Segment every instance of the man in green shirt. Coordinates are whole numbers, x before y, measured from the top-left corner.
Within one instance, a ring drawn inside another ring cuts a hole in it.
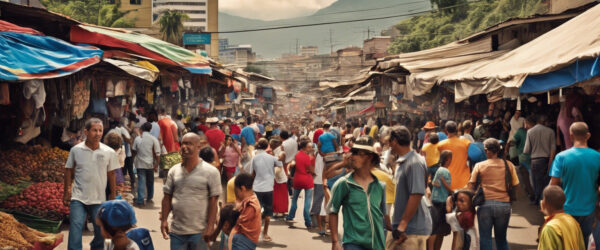
[[[341,206],[343,213],[344,228],[343,243],[344,248],[373,249],[385,249],[384,219],[385,211],[385,186],[375,176],[371,174],[371,169],[379,165],[379,158],[375,150],[372,146],[372,139],[369,138],[371,142],[363,137],[362,137],[353,145],[351,158],[347,157],[343,160],[353,163],[354,172],[340,178],[333,186],[331,202],[330,200],[327,210],[329,214],[331,235],[332,239],[332,249],[340,249],[340,245],[338,242],[338,214]],[[386,227],[391,230],[391,224],[388,216],[386,216]],[[364,139],[365,143],[361,143]]]
[[[533,188],[530,182],[530,155],[523,152],[527,135],[527,131],[526,128],[519,128],[513,137],[513,139],[508,143],[510,144],[514,143],[516,146],[519,162],[519,171],[520,182],[523,186],[525,192],[533,203],[534,195]],[[509,145],[507,148],[511,147]]]

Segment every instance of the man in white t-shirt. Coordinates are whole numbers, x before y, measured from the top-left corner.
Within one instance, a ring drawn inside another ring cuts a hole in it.
[[[103,132],[103,125],[102,121],[96,118],[92,118],[85,122],[84,134],[86,135],[86,140],[74,146],[70,151],[65,167],[64,190],[63,203],[70,206],[70,222],[68,242],[68,249],[82,249],[82,232],[88,214],[91,218],[94,229],[94,238],[90,244],[91,249],[103,249],[104,239],[98,226],[95,222],[95,218],[101,203],[107,200],[106,188],[108,183],[110,187],[110,193],[107,198],[111,200],[115,198],[116,184],[115,175],[114,171],[120,168],[116,153],[113,149],[104,144],[100,143]]]

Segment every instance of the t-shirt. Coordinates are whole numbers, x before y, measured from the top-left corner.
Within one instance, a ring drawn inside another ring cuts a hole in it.
[[[71,200],[76,200],[81,202],[86,205],[100,204],[106,200],[107,172],[115,170],[120,168],[116,153],[113,149],[102,143],[101,142],[98,149],[93,150],[88,147],[84,141],[72,147],[70,151],[65,167],[74,169],[74,181],[72,188]]]
[[[423,146],[422,150],[425,154],[425,158],[427,166],[430,167],[438,163],[440,156],[440,152],[438,149],[438,144],[435,144],[427,143]]]
[[[371,173],[376,176],[379,181],[385,183],[386,203],[387,204],[393,204],[395,199],[395,193],[396,185],[393,181],[392,176],[380,169],[372,169]],[[388,213],[391,211],[385,211]]]
[[[450,150],[452,153],[452,158],[450,166],[448,168],[451,174],[453,180],[452,183],[451,188],[454,189],[462,188],[466,186],[469,180],[470,174],[470,169],[467,164],[468,154],[468,150],[470,143],[468,140],[459,138],[455,136],[445,140],[438,143],[438,150],[441,152],[445,150]]]
[[[564,206],[565,212],[573,216],[586,216],[593,213],[597,199],[597,182],[600,169],[600,153],[590,148],[581,148],[573,147],[556,155],[551,167],[550,176],[560,178],[566,198]]]
[[[516,120],[514,116],[510,119],[510,127],[509,138],[509,142],[513,138],[515,134],[519,129],[524,127],[524,124],[525,120],[522,116],[517,119]]]
[[[526,154],[523,152],[525,144],[527,131],[523,128],[519,128],[514,135],[513,140],[516,144],[516,146],[518,153],[519,163],[529,169],[530,163],[530,159],[529,154]]]
[[[202,161],[189,173],[181,164],[174,165],[169,171],[163,188],[163,192],[172,196],[172,214],[171,231],[176,234],[181,235],[198,234],[203,232],[207,224],[207,217],[209,201],[209,197],[218,197],[221,193],[221,180],[219,172],[216,168],[209,163]]]
[[[134,167],[141,169],[153,169],[154,166],[153,163],[156,155],[160,155],[161,149],[158,140],[151,135],[151,134],[147,132],[143,132],[141,136],[136,137],[132,148],[136,153],[134,161]]]
[[[469,183],[476,183],[478,175],[481,177],[481,186],[484,192],[485,200],[491,200],[505,202],[510,202],[510,198],[506,189],[506,167],[503,159],[490,159],[476,164],[473,170]],[[519,180],[514,166],[511,161],[506,161],[510,170],[512,177],[512,186],[515,186],[519,184]]]
[[[240,214],[236,223],[232,230],[230,237],[238,233],[242,234],[255,243],[259,243],[258,242],[260,236],[261,226],[261,207],[256,195],[254,194],[240,202],[239,206]]]
[[[539,237],[539,241],[538,250],[557,250],[580,249],[584,249],[586,248],[581,230],[576,220],[568,214],[564,213],[558,213],[553,216],[543,227]]]
[[[217,128],[216,128],[208,130],[205,134],[205,136],[206,136],[210,146],[215,150],[219,150],[222,142],[224,142],[225,138],[225,133],[219,129]]]
[[[315,130],[313,134],[313,138],[312,136],[313,143],[318,143],[319,141],[320,136],[324,133],[323,129],[322,128],[318,128],[320,129]]]
[[[290,137],[284,141],[283,141],[282,145],[286,156],[285,163],[288,163],[294,160],[296,155],[298,151],[298,145],[297,141],[293,138]]]
[[[276,157],[267,153],[263,150],[257,150],[256,155],[252,158],[251,165],[250,173],[255,173],[255,176],[253,184],[253,190],[256,192],[272,192],[274,187],[274,181],[275,177],[274,168],[277,167],[281,167],[284,165]]]
[[[524,147],[523,152],[530,154],[531,158],[539,158],[550,157],[551,152],[556,146],[556,139],[555,134],[553,130],[549,128],[539,124],[537,124],[532,128],[527,131],[526,141]]]
[[[325,163],[321,155],[319,154],[317,154],[314,162],[315,166],[315,175],[313,178],[313,182],[316,186],[317,184],[322,185],[323,183],[323,172],[325,167]]]
[[[236,124],[232,124],[228,127],[230,128],[230,133],[231,135],[240,134],[241,132],[241,131],[240,127]]]
[[[157,123],[160,127],[160,133],[162,137],[163,144],[168,153],[175,152],[179,151],[179,147],[178,142],[175,141],[174,133],[177,134],[177,127],[170,118],[163,118]]]
[[[321,144],[321,150],[324,154],[328,153],[335,152],[335,146],[333,142],[336,138],[333,134],[329,132],[326,132],[319,136],[318,140]]]
[[[354,129],[352,133],[354,138],[356,139],[360,137],[361,133],[361,129],[362,128],[358,127]]]
[[[449,190],[446,189],[440,179],[443,178],[448,185],[451,185],[451,177],[450,173],[448,169],[443,167],[440,167],[436,172],[436,173],[432,181],[432,183],[439,183],[440,187],[433,186],[431,200],[434,202],[446,202],[446,200],[449,194]]]
[[[160,135],[160,129],[161,131],[159,124],[156,122],[152,122],[151,124],[152,126],[152,130],[151,128],[150,134],[151,134],[157,139],[159,139]]]
[[[314,163],[314,158],[311,159],[309,155],[302,151],[299,151],[296,156],[296,164],[295,171],[293,179],[293,187],[296,189],[310,189],[314,187],[313,178],[311,174],[307,171],[310,166]]]
[[[255,133],[252,127],[248,126],[246,126],[241,130],[241,134],[240,134],[245,140],[247,145],[255,145]]]
[[[425,195],[426,184],[427,168],[424,157],[420,156],[415,151],[411,151],[397,159],[397,166],[394,178],[396,185],[394,208],[394,212],[392,218],[392,226],[397,227],[401,220],[408,202],[409,196],[413,194]],[[432,222],[431,215],[427,206],[424,196],[418,207],[417,211],[409,222],[405,232],[409,235],[430,235],[432,230]]]

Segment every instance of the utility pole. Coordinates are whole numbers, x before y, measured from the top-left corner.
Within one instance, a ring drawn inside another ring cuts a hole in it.
[[[299,39],[296,39],[296,55],[300,54],[299,53],[299,52],[298,48],[299,49],[298,45],[299,47],[298,42],[299,44]]]
[[[333,43],[332,36],[333,32],[332,29],[329,29],[330,41],[330,54],[334,53],[333,52]]]

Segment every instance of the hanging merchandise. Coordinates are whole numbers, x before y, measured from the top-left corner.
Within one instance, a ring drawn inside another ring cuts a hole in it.
[[[127,86],[127,81],[125,80],[117,80],[114,87],[114,96],[121,96],[126,95],[127,91],[126,92]]]
[[[173,78],[172,80],[171,78],[170,88],[170,92],[175,92],[179,89],[178,85],[178,81],[177,80]]]
[[[145,98],[148,104],[154,104],[154,97],[153,92],[151,88],[151,86],[150,88],[149,86],[145,88]]]
[[[113,97],[115,98],[110,98],[107,104],[107,108],[109,112],[110,118],[117,120],[121,118],[122,116],[123,107],[122,104],[122,98],[120,97]]]
[[[85,112],[90,102],[90,79],[80,80],[76,82],[73,86],[72,101],[72,114],[75,118],[79,119],[83,118]]]
[[[112,79],[110,79],[106,81],[106,97],[114,97],[115,95],[115,84],[114,84]]]
[[[31,100],[32,96],[35,103],[35,108],[39,108],[43,107],[46,98],[46,94],[44,86],[43,80],[35,79],[37,80],[32,80],[26,81],[23,87],[23,91],[24,97]]]
[[[95,98],[91,100],[91,105],[89,108],[90,113],[101,114],[106,116],[108,113],[106,105],[106,99],[104,98]]]
[[[0,83],[0,105],[10,105],[10,91],[8,83]]]

